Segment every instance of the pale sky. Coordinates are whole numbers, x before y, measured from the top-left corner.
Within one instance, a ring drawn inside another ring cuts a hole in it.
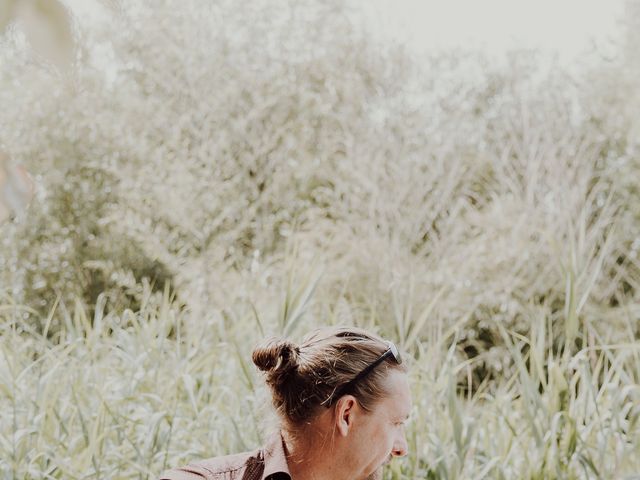
[[[621,31],[616,21],[623,13],[625,0],[393,0],[366,0],[376,30],[383,34],[406,42],[417,51],[430,51],[451,47],[471,47],[500,55],[513,46],[540,49],[558,54],[561,58],[572,59],[591,49],[592,38],[601,50],[610,48],[614,37]]]
[[[555,54],[568,62],[585,57],[585,52],[594,52],[594,44],[602,55],[613,56],[617,51],[614,40],[622,31],[617,21],[623,16],[625,0],[356,0],[365,13],[372,31],[406,44],[417,53],[431,52],[452,47],[469,48],[483,51],[490,56],[501,57],[507,50],[517,47],[532,48]],[[83,0],[61,0],[86,19],[100,17],[104,11],[99,2]]]

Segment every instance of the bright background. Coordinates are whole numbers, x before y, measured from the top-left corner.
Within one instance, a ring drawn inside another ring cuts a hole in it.
[[[492,55],[500,55],[513,48],[540,49],[558,54],[563,61],[569,61],[588,52],[593,52],[594,48],[608,52],[614,47],[612,41],[620,35],[619,23],[623,18],[625,0],[600,1],[552,0],[529,1],[525,0],[488,0],[484,1],[464,0],[441,1],[433,0],[374,0],[366,3],[376,30],[407,43],[418,52],[453,48],[480,49]]]
[[[9,478],[156,478],[163,469],[218,454],[255,448],[274,424],[261,421],[270,404],[262,379],[250,361],[253,345],[270,334],[299,338],[319,324],[359,325],[394,340],[407,354],[415,408],[407,432],[411,455],[387,468],[385,479],[632,479],[640,469],[640,131],[640,3],[526,2],[369,3],[339,0],[158,0],[74,2],[75,19],[55,0],[0,1],[0,280],[0,475]],[[614,19],[622,10],[625,22],[615,28]]]

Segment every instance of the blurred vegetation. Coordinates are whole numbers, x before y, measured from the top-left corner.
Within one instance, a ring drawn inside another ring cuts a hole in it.
[[[239,362],[248,357],[245,335],[275,330],[290,333],[322,323],[356,323],[393,337],[417,357],[416,387],[422,406],[440,419],[434,429],[421,430],[433,417],[421,410],[423,422],[414,432],[415,465],[394,472],[397,478],[507,478],[527,470],[526,478],[582,478],[613,471],[632,472],[638,465],[619,461],[637,441],[637,411],[632,407],[638,381],[637,339],[640,333],[640,169],[637,10],[629,3],[628,33],[620,55],[575,71],[535,52],[513,52],[498,64],[475,52],[450,52],[417,59],[399,45],[383,43],[363,23],[356,4],[337,1],[234,2],[161,1],[95,3],[104,10],[101,20],[72,19],[73,61],[55,68],[15,25],[0,38],[0,148],[34,175],[37,190],[27,214],[0,226],[0,291],[4,296],[5,357],[22,358],[8,343],[16,330],[38,339],[26,349],[50,372],[49,357],[97,362],[87,376],[114,369],[114,377],[130,374],[143,342],[160,342],[150,375],[165,376],[162,352],[169,348],[187,360],[175,364],[200,372],[172,393],[170,407],[152,404],[165,396],[147,384],[149,407],[169,416],[154,417],[166,436],[133,459],[95,464],[104,437],[134,446],[139,431],[124,434],[110,399],[66,397],[64,405],[112,416],[115,423],[98,423],[91,439],[82,420],[87,464],[64,467],[59,453],[39,457],[28,468],[53,468],[58,477],[118,467],[142,475],[202,451],[203,445],[239,446],[227,438],[170,441],[175,409],[190,409],[193,422],[211,399],[213,385],[230,385],[237,394],[244,386],[199,378],[204,364],[192,357],[202,348],[237,345]],[[20,406],[13,359],[5,369],[6,400]],[[115,366],[105,354],[122,340],[126,362]],[[32,450],[16,451],[14,430],[13,469],[21,472]],[[34,403],[34,411],[61,421],[62,413]],[[493,438],[504,456],[493,456],[479,444]],[[610,420],[590,408],[624,416],[606,433]],[[67,351],[74,340],[91,343],[85,353]],[[139,409],[139,392],[131,392],[123,407]],[[526,417],[524,433],[505,412]],[[431,348],[442,373],[427,368]],[[576,373],[584,355],[590,358],[587,370]],[[96,380],[68,378],[77,387]],[[239,365],[249,388],[254,377]],[[449,396],[451,387],[468,400]]]
[[[303,263],[313,258],[324,270],[317,294],[347,322],[373,318],[408,331],[410,322],[428,309],[420,329],[457,324],[465,328],[464,351],[472,358],[502,343],[491,323],[494,319],[523,332],[536,317],[550,319],[558,346],[581,346],[580,327],[586,324],[615,334],[614,321],[626,318],[638,330],[638,209],[634,70],[623,58],[574,74],[553,60],[531,52],[513,52],[503,64],[491,63],[480,54],[456,52],[416,61],[401,46],[376,42],[353,8],[340,2],[282,2],[276,14],[270,2],[257,2],[245,11],[225,1],[205,5],[189,1],[177,9],[169,2],[104,7],[104,19],[86,27],[76,20],[77,49],[71,75],[49,68],[34,56],[16,29],[4,36],[0,140],[9,154],[35,174],[39,191],[26,219],[2,226],[2,283],[13,300],[39,311],[33,321],[41,324],[56,298],[68,304],[80,297],[89,310],[103,291],[110,309],[139,308],[142,278],[161,290],[168,281],[196,318],[219,313],[236,302],[253,304],[259,311],[275,313],[273,298],[282,292],[291,252]]]

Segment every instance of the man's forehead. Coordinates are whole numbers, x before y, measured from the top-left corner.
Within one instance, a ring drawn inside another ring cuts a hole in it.
[[[407,375],[403,372],[395,370],[389,373],[387,380],[387,384],[390,394],[386,400],[387,406],[391,408],[394,414],[400,415],[404,417],[409,415],[412,405],[411,393],[410,390]]]

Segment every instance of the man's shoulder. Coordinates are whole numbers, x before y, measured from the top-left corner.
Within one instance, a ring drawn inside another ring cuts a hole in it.
[[[192,463],[184,467],[164,472],[161,476],[159,480],[211,480],[244,478],[255,479],[261,478],[264,461],[264,453],[262,447],[256,450],[228,455],[220,456]]]

